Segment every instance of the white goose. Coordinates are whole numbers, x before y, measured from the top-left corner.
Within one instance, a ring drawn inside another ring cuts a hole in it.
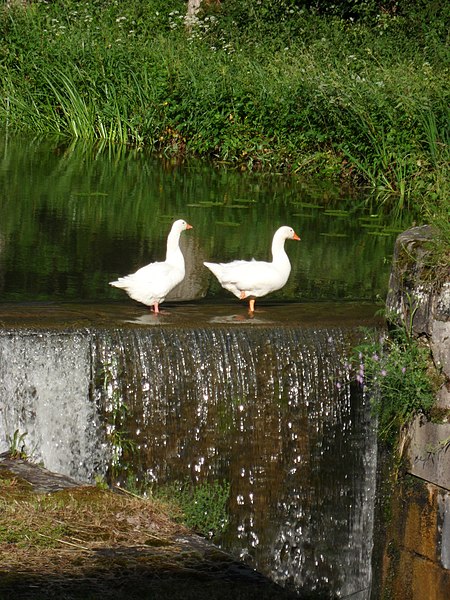
[[[185,264],[184,257],[179,246],[180,233],[193,227],[181,218],[173,223],[167,241],[166,261],[149,264],[141,268],[134,273],[123,277],[119,277],[117,281],[109,282],[112,286],[123,289],[133,299],[148,306],[153,306],[154,312],[159,313],[159,304],[163,302],[170,291],[185,278]]]
[[[301,240],[292,228],[288,226],[282,226],[274,233],[272,244],[272,262],[235,260],[229,263],[214,263],[206,262],[202,263],[216,276],[223,288],[227,289],[240,299],[249,299],[249,312],[254,313],[255,299],[282,288],[286,284],[291,270],[291,265],[284,248],[285,239]]]

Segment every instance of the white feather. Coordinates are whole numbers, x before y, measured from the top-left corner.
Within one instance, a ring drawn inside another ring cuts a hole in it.
[[[222,286],[239,298],[257,298],[282,288],[286,283],[290,275],[291,265],[284,248],[285,239],[300,239],[291,227],[283,226],[275,232],[272,243],[272,262],[250,260],[252,261],[238,260],[227,263],[218,263],[204,262],[205,266],[212,271]]]
[[[110,285],[125,290],[128,295],[133,299],[148,306],[155,306],[155,310],[158,310],[158,305],[163,302],[170,291],[184,279],[185,273],[185,264],[184,257],[179,246],[180,235],[183,230],[190,229],[191,225],[180,219],[174,222],[167,239],[167,245],[166,260],[163,262],[157,262],[149,264],[141,268],[134,273],[119,278],[115,281],[110,282]]]

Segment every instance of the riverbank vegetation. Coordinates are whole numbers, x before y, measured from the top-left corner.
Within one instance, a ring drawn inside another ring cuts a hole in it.
[[[0,11],[2,38],[0,45],[0,123],[10,130],[24,130],[92,140],[102,139],[153,149],[170,156],[202,156],[243,169],[262,169],[307,177],[316,176],[368,186],[380,193],[379,199],[396,208],[412,207],[419,212],[431,199],[440,214],[448,212],[448,85],[449,67],[445,48],[448,25],[444,2],[377,2],[373,0],[317,3],[297,0],[227,0],[205,3],[189,27],[185,21],[186,3],[181,0],[130,0],[126,2],[60,0],[56,2],[38,1]]]
[[[437,393],[440,382],[433,372],[429,348],[417,341],[409,329],[403,326],[392,326],[388,335],[378,340],[373,332],[368,332],[366,341],[357,347],[354,362],[356,381],[371,393],[373,412],[378,421],[378,437],[392,447],[401,448],[407,428],[418,415],[428,416],[435,403]]]

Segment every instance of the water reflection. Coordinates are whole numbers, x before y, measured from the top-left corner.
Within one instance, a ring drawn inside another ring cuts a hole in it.
[[[372,216],[361,202],[340,191],[316,190],[290,179],[217,170],[203,163],[179,165],[134,150],[108,147],[95,153],[91,147],[48,141],[32,144],[11,138],[7,149],[0,137],[0,317],[2,324],[0,384],[5,405],[0,426],[13,432],[18,423],[30,432],[48,467],[85,478],[104,471],[113,434],[127,435],[138,450],[137,454],[123,447],[116,457],[125,477],[128,471],[159,480],[224,478],[231,483],[231,526],[221,543],[282,583],[300,589],[345,596],[369,586],[374,474],[374,432],[366,399],[347,386],[337,389],[336,380],[347,382],[340,358],[348,354],[355,331],[351,325],[373,317],[374,308],[359,303],[385,294],[395,231],[388,228],[380,215]],[[253,319],[249,319],[246,306],[231,300],[202,265],[204,260],[267,259],[274,229],[280,224],[291,224],[301,235],[302,243],[287,249],[293,269],[287,285],[259,306]],[[107,282],[164,256],[168,225],[179,216],[193,223],[195,236],[183,240],[188,276],[158,317],[122,298]],[[84,303],[109,301],[101,305]]]
[[[213,324],[254,324],[252,325],[270,324],[274,322],[269,318],[261,316],[257,313],[249,313],[243,310],[243,312],[238,314],[225,315],[219,316],[215,316],[210,318],[209,322]]]
[[[226,299],[227,294],[203,266],[203,260],[228,262],[236,258],[266,260],[270,258],[270,242],[278,225],[289,224],[298,230],[303,242],[287,249],[293,269],[287,285],[269,299],[305,301],[312,300],[372,299],[386,291],[389,261],[396,233],[382,215],[371,215],[363,198],[352,197],[341,190],[316,189],[291,178],[225,171],[195,161],[181,166],[132,149],[109,147],[97,151],[81,143],[69,145],[56,141],[33,141],[10,137],[6,148],[6,140],[0,137],[0,301],[26,301],[47,300],[94,301],[120,299],[120,293],[109,286],[108,281],[164,257],[166,233],[174,218],[183,217],[194,225],[193,235],[183,241],[187,262],[187,278],[172,297],[175,301],[203,298]]]
[[[137,330],[105,334],[98,342],[96,351],[107,385],[97,389],[98,399],[108,420],[117,410],[117,397],[127,405],[127,412],[114,426],[130,435],[139,452],[130,454],[125,447],[120,459],[123,478],[128,473],[159,482],[188,479],[195,481],[223,479],[231,483],[230,528],[221,538],[222,545],[283,585],[316,593],[326,590],[330,596],[350,594],[365,590],[361,598],[367,598],[371,575],[370,564],[375,476],[375,433],[366,399],[346,384],[338,390],[336,381],[346,382],[347,376],[341,361],[354,333],[333,329],[272,328],[262,325],[258,327],[214,327],[202,329],[154,328],[150,334]]]
[[[359,600],[368,598],[375,481],[375,430],[367,399],[350,386],[344,362],[361,333],[352,323],[373,323],[361,307],[345,305],[270,305],[261,313],[276,325],[246,319],[234,321],[230,305],[180,305],[180,310],[160,317],[125,305],[0,305],[0,390],[3,401],[0,413],[0,452],[16,430],[27,433],[26,441],[35,459],[51,469],[92,482],[95,474],[105,475],[108,464],[125,480],[129,476],[159,481],[188,480],[195,482],[226,480],[232,486],[229,506],[230,526],[219,543],[285,586],[314,593],[326,590],[328,597],[354,594]],[[212,323],[217,313],[226,323]]]

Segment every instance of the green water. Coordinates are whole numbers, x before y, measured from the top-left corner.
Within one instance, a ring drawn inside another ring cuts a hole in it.
[[[3,135],[0,141],[0,302],[28,302],[41,301],[98,302],[119,301],[132,303],[124,293],[107,285],[110,280],[164,257],[166,236],[172,219],[183,217],[195,227],[183,235],[183,247],[188,265],[185,285],[177,299],[239,302],[223,290],[202,265],[203,260],[226,261],[239,258],[269,260],[272,234],[280,225],[289,224],[301,236],[301,242],[288,241],[285,245],[293,265],[287,286],[266,300],[303,302],[320,301],[373,300],[385,296],[395,236],[410,223],[391,223],[380,214],[372,214],[364,193],[351,195],[340,190],[308,185],[304,182],[273,175],[241,173],[199,162],[184,164],[124,147],[93,147],[82,144]]]

